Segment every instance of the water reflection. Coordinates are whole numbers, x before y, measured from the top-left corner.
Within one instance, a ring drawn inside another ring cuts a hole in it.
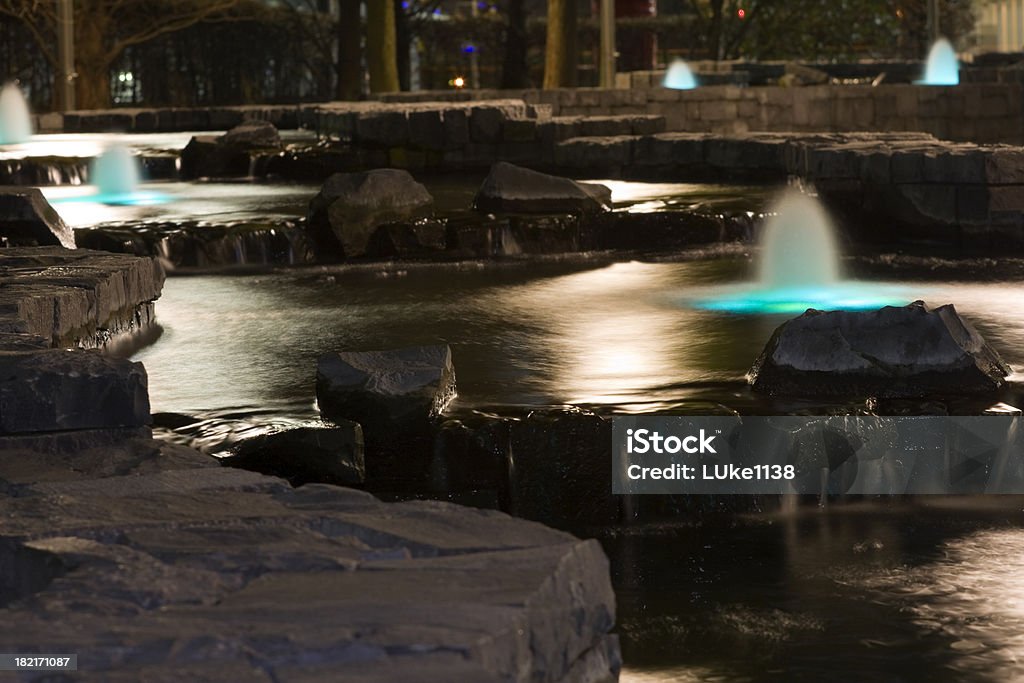
[[[58,186],[41,188],[42,193],[56,208],[65,222],[74,228],[106,225],[164,221],[178,223],[201,220],[207,222],[269,221],[293,219],[306,213],[309,200],[318,189],[308,184],[209,183],[152,182],[141,185],[140,202],[110,203],[95,194],[95,188],[90,186]],[[159,197],[161,201],[147,202],[146,197]]]
[[[154,411],[221,410],[279,402],[294,405],[302,418],[310,411],[316,355],[335,348],[379,348],[438,343],[452,344],[460,387],[459,406],[597,404],[626,412],[655,411],[680,401],[709,400],[739,406],[754,400],[746,391],[744,374],[784,315],[743,315],[689,309],[678,304],[680,297],[743,278],[746,262],[721,259],[672,263],[622,263],[603,266],[589,262],[500,265],[471,264],[384,270],[376,268],[301,271],[257,276],[172,278],[167,284],[157,314],[167,333],[157,344],[137,356],[148,366]],[[1019,285],[1002,283],[969,285],[901,282],[902,287],[934,304],[952,302],[977,325],[1012,366],[1024,369],[1024,312],[1017,303]]]
[[[983,530],[964,538],[949,541],[941,547],[942,559],[921,567],[895,569],[864,580],[864,587],[869,590],[892,595],[905,604],[912,620],[926,636],[947,639],[953,654],[949,667],[958,673],[960,681],[970,678],[1007,681],[1024,679],[1024,552],[1024,530],[1018,529]]]
[[[822,681],[1020,681],[1024,673],[1024,559],[1019,550],[1024,537],[1018,499],[1002,498],[1001,506],[985,505],[990,499],[958,499],[956,508],[890,502],[856,504],[827,512],[809,511],[768,521],[765,517],[710,527],[642,529],[604,542],[613,561],[625,658],[629,665],[621,678],[624,683],[695,681],[763,682]]]

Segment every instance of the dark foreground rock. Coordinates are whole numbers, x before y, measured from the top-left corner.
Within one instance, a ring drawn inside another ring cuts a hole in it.
[[[13,187],[15,188],[0,188],[0,247],[23,246],[41,246],[56,245],[71,249],[75,247],[74,237],[72,231],[47,201],[38,188]]]
[[[149,424],[150,418],[146,373],[142,365],[123,359],[105,357],[97,351],[70,351],[58,349],[45,349],[22,352],[0,352],[0,434],[140,426]]]
[[[6,569],[0,581],[0,647],[16,652],[78,652],[79,672],[66,680],[90,680],[101,674],[106,681],[170,680],[255,682],[339,680],[370,681],[615,681],[619,665],[617,642],[608,633],[616,615],[607,562],[598,544],[502,515],[428,501],[387,505],[362,492],[318,484],[293,490],[279,480],[233,469],[204,467],[196,454],[195,467],[149,471],[125,476],[23,484],[18,496],[1,499],[0,561]]]
[[[233,455],[222,459],[222,464],[285,478],[295,487],[311,482],[344,485],[361,485],[365,479],[364,447],[362,429],[358,423],[338,420],[343,424],[334,428],[304,427],[259,436],[243,441],[235,450]]]
[[[573,407],[533,411],[518,415],[479,414],[446,420],[437,430],[430,471],[432,488],[440,492],[461,494],[476,493],[483,499],[495,500],[499,508],[517,516],[562,528],[580,530],[617,524],[620,520],[620,498],[611,493],[611,422],[589,411]]]
[[[829,395],[895,397],[923,396],[928,394],[987,392],[1001,388],[1010,369],[972,326],[958,315],[951,304],[932,309],[919,301],[904,307],[888,307],[868,312],[825,312],[810,310],[778,328],[751,369],[749,378],[754,390],[777,395]]]
[[[545,174],[505,162],[498,162],[492,166],[490,172],[474,198],[473,205],[478,211],[517,213],[600,212],[611,208],[611,191],[603,185],[578,182],[567,178]]]
[[[325,246],[332,243],[341,250],[342,256],[350,258],[366,255],[371,238],[378,227],[385,224],[430,215],[434,200],[424,186],[414,180],[407,171],[395,169],[377,169],[361,173],[337,173],[328,178],[321,190],[309,204],[309,229],[315,240]]]

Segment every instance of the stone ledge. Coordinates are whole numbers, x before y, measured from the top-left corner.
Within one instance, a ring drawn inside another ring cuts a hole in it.
[[[160,296],[165,274],[155,259],[79,249],[71,250],[56,247],[0,249],[0,322],[20,333],[38,336],[54,346],[98,347],[107,342],[112,336],[147,324],[153,316],[152,302]]]
[[[608,634],[616,614],[606,558],[596,541],[580,541],[564,533],[501,514],[430,502],[385,504],[364,493],[320,484],[292,490],[279,480],[234,470],[206,468],[31,486],[23,497],[0,499],[0,514],[6,520],[0,541],[0,560],[9,570],[0,581],[0,604],[6,604],[0,642],[12,651],[78,651],[80,672],[121,681],[180,676],[202,681],[229,674],[232,681],[296,680],[329,682],[351,667],[357,680],[516,680],[609,683],[618,679],[618,641]]]

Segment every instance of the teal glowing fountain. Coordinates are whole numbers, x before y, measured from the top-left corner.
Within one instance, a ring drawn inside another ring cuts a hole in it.
[[[13,84],[6,84],[0,91],[0,145],[17,144],[28,141],[32,135],[32,128],[28,106],[24,96],[19,88]]]
[[[954,86],[959,84],[959,65],[954,48],[947,39],[939,39],[933,45],[929,53],[923,78],[915,83],[923,85],[946,86]]]
[[[738,313],[775,314],[801,313],[810,308],[821,310],[867,310],[889,305],[904,305],[911,300],[910,293],[897,286],[842,279],[835,232],[823,207],[816,199],[798,192],[790,192],[778,203],[764,229],[757,282],[719,289],[714,296],[689,300],[688,305],[700,309]]]
[[[669,67],[666,72],[663,83],[664,88],[686,90],[696,88],[698,84],[694,75],[688,64],[683,59],[676,59]]]
[[[126,146],[115,144],[108,148],[92,162],[90,170],[90,181],[97,191],[93,194],[76,198],[75,201],[89,201],[112,205],[143,205],[163,203],[166,199],[165,195],[140,190],[140,170],[138,161]]]

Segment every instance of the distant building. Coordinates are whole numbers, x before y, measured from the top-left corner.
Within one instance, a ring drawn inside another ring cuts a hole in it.
[[[1019,52],[1024,50],[1024,0],[976,0],[978,21],[976,31],[977,40],[975,52]]]

